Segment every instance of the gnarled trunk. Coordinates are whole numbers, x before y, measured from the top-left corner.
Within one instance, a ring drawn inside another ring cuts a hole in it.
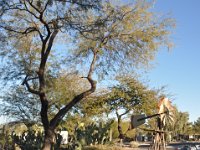
[[[49,130],[48,128],[46,132],[45,130],[45,138],[43,144],[42,150],[51,150],[51,148],[55,143],[55,133],[53,129],[49,128]]]

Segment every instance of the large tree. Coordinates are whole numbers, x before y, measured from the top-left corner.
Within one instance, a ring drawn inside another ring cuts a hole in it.
[[[96,87],[96,83],[92,75],[97,71],[101,71],[101,75],[117,69],[128,68],[130,72],[134,68],[129,68],[141,64],[147,64],[153,57],[160,45],[169,46],[168,37],[171,25],[171,21],[164,18],[157,18],[156,15],[149,10],[149,5],[144,1],[136,3],[132,7],[126,6],[117,6],[105,1],[101,4],[100,0],[42,0],[0,0],[0,22],[1,42],[6,43],[0,52],[4,56],[2,76],[9,81],[7,85],[12,84],[19,84],[20,79],[29,92],[39,97],[41,105],[40,116],[45,132],[45,139],[43,149],[49,149],[54,142],[55,134],[55,130],[67,112],[77,103],[95,91]],[[69,100],[57,111],[53,117],[49,117],[50,104],[52,100],[48,95],[51,78],[56,78],[60,76],[60,70],[66,70],[70,72],[72,70],[77,70],[77,74],[82,74],[82,80],[88,81],[90,87],[85,89],[85,91],[78,93]],[[63,51],[60,45],[67,46]],[[10,82],[12,78],[16,82]]]

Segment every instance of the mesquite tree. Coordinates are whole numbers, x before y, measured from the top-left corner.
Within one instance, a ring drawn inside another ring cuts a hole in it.
[[[123,77],[118,77],[117,81],[118,79],[119,84],[115,85],[112,87],[107,91],[102,94],[100,94],[95,97],[88,98],[85,105],[83,105],[83,111],[84,113],[89,115],[95,112],[97,114],[102,111],[107,113],[110,114],[116,118],[117,122],[117,126],[119,134],[119,139],[124,139],[128,130],[124,132],[122,128],[123,119],[132,114],[140,114],[144,113],[148,115],[153,113],[157,105],[157,100],[156,100],[158,95],[157,90],[153,90],[148,88],[148,86],[141,82],[139,79],[127,76],[126,77],[122,76]]]
[[[9,81],[6,86],[19,84],[19,81],[23,79],[22,83],[30,93],[39,97],[41,105],[40,114],[45,133],[45,137],[43,149],[50,149],[55,137],[55,130],[66,114],[74,105],[95,91],[97,82],[93,78],[94,73],[101,75],[112,73],[117,70],[124,70],[129,69],[130,72],[137,64],[147,64],[153,57],[159,46],[163,44],[169,46],[168,38],[171,21],[164,18],[157,18],[153,13],[149,11],[149,5],[144,1],[140,1],[131,6],[119,6],[113,5],[107,1],[93,0],[0,0],[0,21],[1,43],[5,43],[1,47],[1,54],[4,58],[1,74],[3,79]],[[90,87],[86,86],[86,90],[78,93],[65,103],[58,110],[53,117],[49,115],[50,103],[55,97],[51,97],[47,94],[54,91],[53,88],[47,88],[50,86],[49,81],[53,78],[58,78],[61,72],[65,71],[69,72],[75,70],[76,74],[81,75],[82,80],[88,81]],[[61,49],[64,45],[66,49]],[[11,82],[12,78],[16,82]]]

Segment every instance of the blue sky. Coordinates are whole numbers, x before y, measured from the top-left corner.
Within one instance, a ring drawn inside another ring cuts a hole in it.
[[[168,92],[174,94],[174,99],[173,103],[177,105],[180,111],[185,111],[189,112],[190,116],[190,121],[195,121],[200,115],[200,65],[200,16],[200,10],[199,8],[200,4],[200,0],[157,0],[154,6],[154,8],[157,12],[161,12],[162,14],[169,13],[176,21],[176,28],[172,36],[175,46],[170,52],[165,49],[159,51],[155,60],[155,68],[151,69],[148,74],[148,77],[152,86],[159,87],[157,86],[167,85]]]

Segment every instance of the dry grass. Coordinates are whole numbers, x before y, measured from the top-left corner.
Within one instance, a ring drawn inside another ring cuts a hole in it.
[[[117,146],[113,146],[101,145],[96,145],[94,146],[87,146],[82,149],[85,150],[125,150],[125,148]]]
[[[135,141],[131,141],[133,142],[130,142],[130,147],[133,148],[138,148],[139,147],[139,143]]]

